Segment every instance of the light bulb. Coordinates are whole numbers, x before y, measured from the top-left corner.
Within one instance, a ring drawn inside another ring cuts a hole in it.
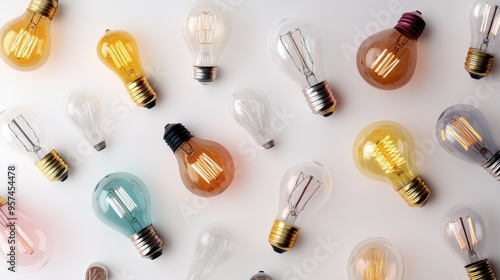
[[[403,280],[404,264],[402,256],[399,250],[392,243],[385,239],[381,238],[370,238],[359,243],[353,250],[350,255],[348,265],[348,274],[349,280]]]
[[[311,109],[314,114],[319,114],[325,117],[330,116],[333,112],[336,104],[336,100],[325,77],[320,50],[321,38],[318,30],[310,23],[303,19],[295,18],[282,20],[275,28],[271,34],[269,42],[271,54],[275,61],[285,73],[303,89],[303,93]]]
[[[265,95],[260,90],[253,87],[245,86],[237,89],[232,95],[229,102],[230,111],[234,119],[254,137],[255,141],[267,149],[274,147],[274,137],[273,132],[270,127],[270,106],[269,101]]]
[[[302,161],[291,166],[283,175],[281,181],[278,213],[270,233],[268,240],[275,252],[282,253],[289,251],[293,248],[300,229],[301,222],[306,218],[311,216],[325,204],[331,192],[331,179],[329,171],[322,165],[315,161]]]
[[[86,280],[108,280],[108,273],[107,269],[104,265],[97,263],[92,263],[88,268],[86,272],[85,279]]]
[[[416,42],[424,30],[426,24],[422,17],[420,11],[404,13],[394,28],[381,31],[365,39],[359,47],[356,58],[358,71],[364,80],[371,85],[377,88],[385,90],[391,90],[399,88],[403,86],[409,82],[413,76],[417,61],[417,53]]]
[[[216,5],[214,1],[201,0],[195,3],[189,10],[183,24],[183,32],[184,38],[192,54],[193,60],[194,79],[204,85],[213,82],[216,78],[220,55],[227,44],[231,33],[231,21],[229,15],[221,7]]]
[[[235,249],[235,239],[231,229],[220,224],[211,224],[203,229],[199,234],[196,243],[194,257],[189,268],[187,280],[206,280],[212,275],[216,268],[230,256]]]
[[[163,138],[174,153],[177,160],[182,181],[189,191],[199,196],[206,197],[216,196],[226,190],[232,182],[234,175],[234,165],[233,160],[229,152],[222,146],[215,142],[195,137],[180,123],[174,124],[166,124]]]
[[[52,256],[52,250],[53,246],[52,241],[48,234],[49,232],[46,224],[39,222],[35,219],[28,216],[17,207],[18,203],[14,205],[15,210],[9,210],[9,204],[7,200],[0,196],[0,249],[4,259],[3,264],[7,264],[7,269],[12,272],[33,272],[38,270],[45,266]],[[9,201],[11,204],[15,201]]]
[[[470,47],[467,54],[465,64],[465,69],[473,79],[480,79],[488,75],[491,69],[494,60],[494,56],[497,51],[498,45],[496,43],[496,39],[500,23],[500,11],[499,9],[500,1],[496,0],[476,0],[471,5],[469,11],[469,15],[471,38]]]
[[[0,113],[0,123],[1,135],[0,139],[8,146],[14,150],[32,159],[40,171],[51,181],[63,181],[67,179],[69,167],[62,157],[54,150],[49,151],[44,144],[46,142],[44,138],[44,132],[41,123],[33,112],[25,107],[17,106],[6,109]]]
[[[358,169],[366,176],[372,179],[381,181],[390,184],[393,188],[407,203],[410,207],[422,207],[426,204],[430,194],[430,191],[422,179],[416,166],[414,153],[415,149],[413,138],[406,128],[399,124],[391,121],[378,121],[364,128],[358,135],[353,146],[353,155],[354,161]]]
[[[156,105],[157,94],[147,79],[144,71],[142,67],[136,42],[130,34],[124,31],[118,30],[106,30],[105,34],[100,40],[97,47],[97,52],[100,59],[104,64],[118,75],[126,87],[130,96],[136,104],[138,106],[150,109]]]
[[[457,257],[463,261],[470,280],[496,280],[495,274],[487,258],[485,258],[486,244],[485,246],[487,229],[486,220],[479,211],[472,206],[464,204],[460,204],[451,208],[445,215],[441,223],[441,235],[444,239],[445,243],[448,247]]]
[[[446,109],[440,116],[436,125],[436,133],[438,141],[443,148],[451,154],[463,160],[480,165],[492,175],[495,179],[500,180],[500,148],[495,142],[488,122],[483,114],[473,106],[465,104],[457,104]]]
[[[263,271],[258,271],[260,272],[256,274],[249,280],[272,280],[274,279]]]
[[[132,241],[142,257],[153,260],[162,255],[163,241],[154,228],[151,221],[149,192],[143,182],[137,177],[131,174],[123,172],[116,172],[105,176],[97,185],[92,195],[92,206],[97,217],[105,224],[121,233]]]
[[[74,125],[84,136],[91,145],[98,151],[100,151],[106,147],[104,135],[99,126],[99,109],[100,105],[97,97],[82,90],[78,90],[70,93],[66,98],[64,102],[64,112]]]
[[[50,34],[50,23],[55,14],[58,7],[58,0],[31,0],[26,12],[21,16],[10,21],[3,26],[0,31],[0,37],[2,41],[1,47],[0,56],[8,65],[15,69],[23,71],[29,71],[34,70],[42,66],[46,61],[50,54],[51,43]]]

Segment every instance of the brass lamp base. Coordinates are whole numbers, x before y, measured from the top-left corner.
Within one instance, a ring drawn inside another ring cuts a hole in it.
[[[153,108],[156,104],[157,94],[145,76],[144,76],[126,85],[128,91],[131,97],[136,104],[137,105],[149,109]]]
[[[280,254],[291,250],[294,246],[300,228],[294,226],[286,223],[279,220],[275,220],[268,240],[275,252],[280,253]]]
[[[473,263],[466,266],[465,267],[466,270],[470,279],[471,280],[496,280],[496,276],[487,258],[483,260],[479,261]]]
[[[409,184],[402,188],[398,190],[398,192],[402,198],[406,201],[409,206],[414,207],[421,207],[425,206],[428,200],[430,194],[430,190],[420,176],[415,177]]]
[[[69,166],[59,154],[54,150],[53,150],[35,164],[42,173],[51,181],[59,181],[63,182],[67,179],[68,175]]]
[[[465,64],[465,68],[467,72],[469,72],[470,76],[474,79],[480,79],[486,76],[490,73],[493,63],[494,55],[486,52],[471,48],[469,48],[466,59]]]

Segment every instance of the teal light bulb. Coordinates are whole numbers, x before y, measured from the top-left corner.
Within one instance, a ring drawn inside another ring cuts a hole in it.
[[[152,225],[150,211],[150,198],[149,193],[144,183],[137,177],[131,174],[123,172],[116,172],[105,176],[97,185],[92,196],[92,203],[95,214],[103,223],[120,232],[132,241],[142,256],[149,259],[155,259],[162,254],[163,242]]]

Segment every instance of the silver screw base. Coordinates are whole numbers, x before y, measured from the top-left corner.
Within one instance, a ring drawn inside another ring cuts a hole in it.
[[[302,91],[311,109],[314,114],[319,114],[325,117],[330,116],[333,112],[336,104],[336,100],[331,90],[329,85],[325,80]]]
[[[217,71],[218,67],[216,66],[195,66],[193,67],[194,71],[194,79],[204,85],[208,84],[212,82],[216,79],[217,75]]]
[[[500,151],[499,151],[495,153],[492,158],[487,161],[483,166],[495,179],[500,181]]]
[[[134,235],[130,238],[141,255],[142,257],[153,260],[160,256],[161,256],[163,247],[163,241],[158,234],[152,225],[150,225],[143,229]]]

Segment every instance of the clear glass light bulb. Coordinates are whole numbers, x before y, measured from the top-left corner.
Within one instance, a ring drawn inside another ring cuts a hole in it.
[[[236,121],[252,135],[255,141],[267,149],[274,147],[274,137],[273,132],[270,127],[270,117],[271,109],[269,101],[263,92],[256,88],[248,86],[237,88],[230,98],[229,105],[231,114]]]
[[[321,41],[321,37],[318,30],[310,23],[303,19],[295,18],[282,20],[271,33],[269,44],[271,54],[274,60],[287,75],[293,80],[303,89],[303,93],[311,109],[314,114],[319,114],[325,117],[330,116],[333,112],[336,104],[336,100],[325,77],[322,62],[322,57],[320,47]]]
[[[281,181],[278,214],[270,233],[268,240],[275,252],[282,253],[289,251],[293,248],[300,229],[301,222],[315,213],[326,203],[331,191],[331,177],[329,171],[322,165],[315,161],[302,161],[291,166],[283,175]]]
[[[151,221],[149,192],[143,182],[137,177],[131,174],[123,172],[116,172],[105,176],[97,185],[92,195],[92,206],[97,217],[105,224],[121,233],[133,242],[142,257],[153,260],[162,255],[163,241],[154,228]]]
[[[451,154],[465,161],[480,165],[498,180],[500,180],[500,168],[498,168],[500,161],[500,148],[495,142],[488,122],[483,114],[476,108],[470,105],[464,104],[458,104],[448,107],[440,116],[436,125],[436,133],[438,141],[443,148]]]
[[[416,207],[422,207],[426,204],[430,194],[430,191],[422,179],[416,166],[414,153],[415,149],[413,138],[406,128],[397,123],[389,121],[380,121],[369,125],[360,132],[354,142],[353,149],[353,158],[357,168],[367,177],[390,184],[397,193],[406,201],[409,206]]]
[[[481,213],[471,205],[464,204],[460,204],[451,208],[444,216],[441,223],[441,235],[444,239],[446,245],[457,257],[463,261],[470,280],[495,280],[496,276],[487,258],[485,258],[487,225],[485,219]]]
[[[104,135],[99,126],[99,114],[100,102],[96,96],[82,90],[77,90],[70,93],[66,98],[63,105],[65,114],[74,125],[84,136],[91,145],[98,151],[100,151],[106,147],[105,139]]]
[[[33,272],[42,268],[51,259],[53,245],[52,240],[49,236],[49,232],[46,224],[40,222],[26,215],[22,210],[20,211],[17,206],[14,212],[9,210],[9,206],[6,200],[0,196],[0,248],[4,261],[1,262],[7,265],[7,269],[12,272]]]
[[[37,116],[29,109],[25,107],[17,106],[6,109],[0,113],[0,122],[1,136],[0,138],[5,145],[22,154],[27,156],[32,159],[40,171],[51,181],[63,181],[67,179],[69,167],[60,155],[54,150],[49,151],[44,144],[46,142],[44,136],[44,130]]]
[[[227,11],[225,11],[213,1],[202,0],[195,3],[189,10],[183,24],[183,32],[184,38],[191,52],[193,59],[194,79],[205,85],[211,83],[216,79],[218,66],[219,57],[227,44],[231,33],[231,21]]]
[[[394,28],[385,30],[372,35],[362,42],[358,49],[356,60],[358,71],[364,80],[374,87],[385,90],[392,90],[402,87],[410,81],[414,73],[416,66],[417,53],[416,42],[424,30],[426,24],[422,17],[420,11],[404,13]]]
[[[220,224],[211,224],[201,230],[197,239],[194,257],[189,268],[187,280],[206,280],[212,275],[216,268],[230,256],[236,247],[235,240],[232,230],[229,228]]]
[[[471,37],[470,47],[467,54],[465,64],[465,69],[473,79],[480,79],[488,75],[490,71],[494,60],[494,56],[498,48],[498,44],[496,43],[496,39],[500,24],[500,11],[499,9],[500,1],[496,0],[476,0],[471,5],[469,11],[469,17]]]
[[[163,138],[174,153],[177,160],[182,181],[189,191],[199,196],[206,197],[216,196],[226,190],[232,182],[234,175],[234,162],[229,152],[221,145],[215,142],[195,137],[180,123],[174,124],[166,124]]]
[[[274,279],[263,271],[258,271],[260,272],[256,274],[249,280],[272,280]]]
[[[23,71],[29,71],[34,70],[42,66],[49,57],[51,48],[50,23],[55,14],[58,7],[58,0],[31,0],[29,6],[24,14],[6,23],[0,30],[1,46],[0,57],[10,66],[15,69]]]
[[[365,240],[358,244],[353,250],[350,255],[348,265],[348,274],[349,280],[403,280],[404,266],[403,258],[399,250],[389,241],[385,239],[376,237]]]
[[[140,60],[138,48],[135,39],[127,32],[119,30],[106,30],[105,34],[100,40],[97,46],[97,53],[101,61],[117,75],[119,76],[126,87],[131,97],[137,106],[144,107],[151,110],[156,104],[157,94],[147,79]]]

